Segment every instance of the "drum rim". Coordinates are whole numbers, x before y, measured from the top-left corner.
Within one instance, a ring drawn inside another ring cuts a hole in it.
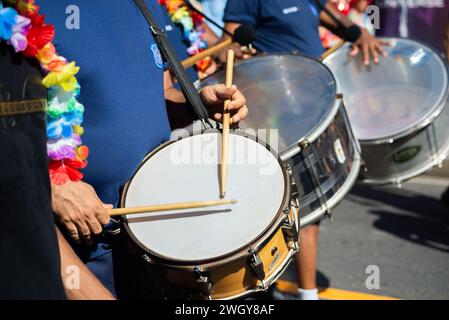
[[[434,47],[427,43],[418,40],[400,37],[380,37],[378,38],[384,41],[400,41],[418,44],[432,52],[433,55],[442,66],[445,71],[445,76],[446,90],[442,92],[434,106],[420,122],[401,132],[380,138],[370,139],[360,139],[356,137],[362,144],[380,144],[389,143],[392,141],[400,139],[410,135],[424,128],[433,122],[441,113],[446,106],[449,93],[449,67],[438,53],[438,52]],[[325,64],[338,54],[349,47],[352,44],[346,44],[338,49],[323,60],[323,64]],[[338,78],[334,77],[336,81],[337,89],[339,91],[337,79]],[[343,100],[345,95],[342,92]]]
[[[351,168],[347,176],[346,180],[336,192],[331,197],[327,199],[325,207],[322,205],[318,208],[304,216],[300,220],[300,228],[303,228],[309,225],[325,218],[326,216],[331,217],[331,214],[327,213],[326,208],[330,211],[337,206],[348,193],[357,181],[361,169],[362,157],[359,142],[353,135],[351,125],[347,116],[346,108],[343,101],[339,98],[339,105],[338,112],[329,124],[327,124],[325,128],[327,129],[332,121],[334,121],[336,117],[340,115],[343,119],[347,119],[347,121],[342,121],[345,123],[349,138],[354,150],[354,156],[352,162]],[[302,147],[298,146],[290,151],[282,153],[281,158],[285,161],[295,156],[302,151]]]
[[[138,248],[150,256],[152,262],[157,262],[159,264],[189,269],[196,266],[200,265],[207,268],[222,264],[225,261],[233,261],[249,255],[248,250],[253,249],[257,250],[269,241],[272,235],[276,233],[285,220],[285,211],[287,207],[291,211],[291,201],[292,195],[291,191],[292,183],[291,176],[280,157],[271,148],[268,143],[264,142],[264,144],[259,143],[257,138],[244,132],[234,131],[229,134],[239,135],[257,142],[266,148],[277,160],[281,168],[284,178],[284,193],[281,206],[271,222],[254,240],[229,253],[213,258],[198,260],[181,260],[165,257],[153,251],[142,243],[134,234],[130,228],[126,215],[121,217],[121,224],[126,234]],[[120,207],[123,207],[130,184],[139,170],[150,158],[163,149],[176,142],[176,140],[171,140],[162,144],[147,154],[124,187],[120,199]],[[218,133],[220,131],[212,128],[206,130],[202,130],[200,134]],[[199,134],[190,132],[190,134],[180,139],[190,138]]]
[[[390,178],[361,178],[358,180],[362,183],[369,185],[395,185],[399,186],[403,184],[402,183],[419,176],[429,171],[443,163],[444,160],[447,159],[449,152],[449,139],[447,139],[445,145],[438,150],[436,155],[425,162],[419,163],[412,169]],[[421,129],[426,131],[427,128]]]
[[[328,66],[318,59],[307,55],[296,52],[287,53],[283,52],[272,52],[268,53],[264,53],[248,60],[240,60],[235,63],[235,68],[242,64],[251,62],[257,59],[262,59],[267,57],[276,56],[296,56],[301,57],[307,60],[311,60],[317,63],[327,71],[330,76],[333,80],[334,94],[334,102],[325,115],[322,121],[316,124],[316,126],[306,135],[300,138],[294,143],[286,147],[285,150],[279,152],[279,156],[282,156],[282,154],[289,153],[296,148],[305,141],[313,142],[326,130],[329,125],[333,120],[338,112],[339,108],[339,97],[337,83],[336,79],[334,75]],[[195,86],[198,88],[205,81],[212,78],[216,74],[205,77],[203,80],[197,80]],[[226,70],[222,70],[219,72],[223,72]]]
[[[351,169],[346,180],[336,193],[330,198],[328,200],[326,204],[328,209],[331,210],[335,208],[345,197],[353,187],[357,183],[361,167],[362,161],[361,155],[356,152],[354,159],[352,163]],[[332,218],[332,213],[328,214],[326,211],[326,208],[320,207],[307,215],[303,216],[300,221],[300,229],[301,229],[326,218],[327,217]]]

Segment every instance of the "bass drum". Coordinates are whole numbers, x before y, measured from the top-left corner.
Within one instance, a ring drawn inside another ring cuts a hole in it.
[[[247,103],[251,110],[248,118],[241,122],[240,127],[246,132],[257,133],[259,140],[267,141],[272,147],[276,147],[282,160],[290,167],[296,188],[296,196],[301,212],[300,226],[304,227],[321,219],[346,195],[357,179],[360,163],[359,146],[352,133],[341,98],[337,93],[335,80],[328,68],[318,61],[305,56],[292,54],[277,54],[256,57],[252,59],[238,62],[234,69],[234,82],[247,98]],[[222,71],[202,81],[197,87],[201,88],[205,86],[224,82],[226,72]]]
[[[367,183],[400,185],[404,181],[421,174],[442,163],[448,153],[449,145],[448,68],[443,59],[428,46],[413,40],[396,38],[384,38],[383,40],[390,42],[390,46],[384,47],[389,57],[381,58],[379,65],[365,67],[361,57],[349,57],[347,45],[323,60],[336,77],[338,91],[344,93],[344,100],[355,135],[360,140],[365,168],[360,178]]]

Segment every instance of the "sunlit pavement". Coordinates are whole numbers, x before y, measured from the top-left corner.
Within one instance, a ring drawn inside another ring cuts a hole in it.
[[[324,220],[321,224],[318,269],[318,281],[321,288],[320,298],[325,299],[388,299],[392,298],[407,299],[449,299],[449,209],[440,202],[440,197],[449,184],[449,179],[422,177],[404,184],[402,188],[390,187],[372,187],[364,185],[356,185],[348,196],[334,210],[334,221]],[[286,292],[294,290],[295,274],[292,264],[282,277],[282,281],[277,286]],[[376,282],[369,281],[368,277],[373,274],[373,270],[379,270],[379,288],[368,289]]]

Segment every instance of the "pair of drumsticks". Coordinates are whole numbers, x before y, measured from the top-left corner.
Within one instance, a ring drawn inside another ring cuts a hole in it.
[[[217,206],[238,203],[234,200],[219,200],[215,201],[204,201],[180,203],[131,208],[110,209],[110,216],[154,212],[198,208]],[[229,111],[227,108],[231,100],[226,100],[224,105],[222,137],[222,152],[220,176],[220,198],[224,198],[226,193],[228,158],[228,143],[231,120]],[[228,50],[226,76],[226,80],[225,84],[227,88],[231,87],[233,83],[234,50]],[[321,58],[321,60],[331,54],[338,49],[346,42],[340,41],[336,46],[325,52]]]
[[[202,201],[178,203],[157,205],[129,208],[108,209],[109,215],[114,216],[136,214],[156,212],[176,210],[180,210],[218,206],[232,204],[236,204],[237,200],[216,200],[212,201]],[[229,111],[227,108],[231,101],[230,99],[225,101],[224,105],[222,137],[222,152],[220,176],[220,198],[224,198],[226,193],[228,157],[228,143],[231,120]],[[231,88],[233,81],[234,50],[228,50],[226,77],[226,87]]]

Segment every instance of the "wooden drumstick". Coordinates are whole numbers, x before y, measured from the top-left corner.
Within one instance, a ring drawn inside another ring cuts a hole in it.
[[[207,57],[212,56],[217,53],[232,45],[233,41],[232,38],[230,38],[222,42],[195,55],[190,57],[182,62],[182,66],[185,68],[188,68],[194,65],[201,60],[202,60]]]
[[[343,46],[346,42],[346,41],[342,39],[334,46],[330,48],[321,55],[320,61],[322,61],[330,55],[336,51]]]
[[[109,216],[114,216],[125,215],[146,213],[166,211],[188,209],[201,208],[231,204],[235,204],[238,202],[235,200],[216,200],[212,201],[202,201],[192,202],[178,203],[168,204],[137,207],[126,208],[108,209]]]
[[[227,108],[231,100],[226,100],[224,104],[223,120],[222,139],[222,148],[221,171],[220,198],[224,198],[226,193],[227,176],[228,158],[228,142],[230,126],[230,116],[229,112]],[[225,84],[227,88],[231,88],[233,81],[234,52],[233,50],[228,50],[227,59],[226,80]]]

